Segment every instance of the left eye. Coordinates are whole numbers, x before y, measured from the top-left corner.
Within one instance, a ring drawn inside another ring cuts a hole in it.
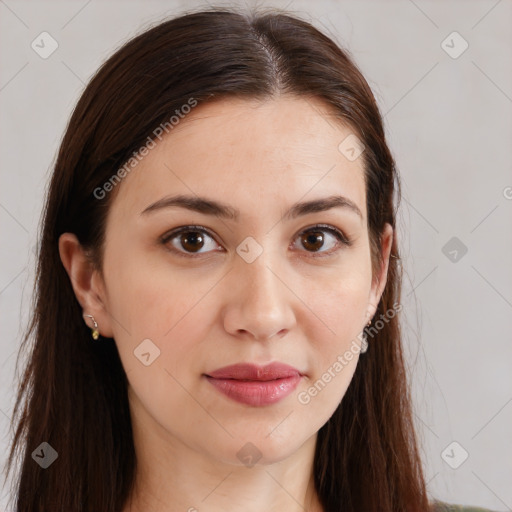
[[[318,253],[330,253],[335,251],[340,244],[349,245],[349,241],[343,236],[341,232],[334,228],[323,226],[315,226],[300,233],[294,246],[298,243],[309,252]]]

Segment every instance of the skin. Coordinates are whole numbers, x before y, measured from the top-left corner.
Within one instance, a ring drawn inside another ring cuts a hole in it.
[[[375,312],[386,281],[393,230],[386,224],[382,246],[383,264],[372,280],[362,157],[350,162],[337,147],[353,131],[340,123],[320,100],[283,96],[262,102],[230,99],[196,106],[119,184],[107,219],[103,277],[90,266],[74,234],[64,233],[59,240],[60,255],[84,312],[95,316],[101,335],[114,338],[129,381],[129,394],[138,470],[132,498],[123,512],[149,510],[154,512],[187,511],[322,511],[314,489],[312,468],[317,432],[333,414],[344,395],[356,369],[358,354],[306,405],[298,399],[350,346]],[[294,393],[270,406],[255,407],[235,402],[217,391],[202,374],[238,362],[266,363],[276,361],[290,364],[305,374]],[[237,221],[175,207],[140,215],[146,207],[165,196],[177,194],[198,195],[226,203],[241,212]],[[324,198],[335,194],[344,195],[359,207],[362,218],[349,209],[339,207],[286,220],[282,215],[296,202]],[[163,245],[159,238],[177,227],[197,224],[209,229],[214,237],[204,234],[204,244],[180,245],[180,235]],[[340,229],[353,243],[344,245],[328,232],[311,247],[300,233],[321,223]],[[133,352],[147,337],[160,349],[160,356],[146,367]],[[251,264],[238,255],[236,247],[250,235],[264,250]],[[249,441],[262,455],[255,467],[246,467],[236,454]],[[180,251],[193,257],[182,257],[170,250]]]

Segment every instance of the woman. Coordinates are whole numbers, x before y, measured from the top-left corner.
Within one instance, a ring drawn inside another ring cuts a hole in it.
[[[62,141],[48,193],[39,256],[34,314],[25,342],[33,335],[34,343],[19,391],[15,412],[17,425],[8,468],[19,451],[21,467],[15,491],[16,511],[285,511],[332,512],[457,510],[439,502],[429,503],[413,424],[399,329],[401,270],[395,224],[400,185],[373,93],[355,65],[332,41],[305,22],[284,14],[245,15],[230,11],[213,10],[182,16],[158,25],[125,44],[98,71],[79,100]]]

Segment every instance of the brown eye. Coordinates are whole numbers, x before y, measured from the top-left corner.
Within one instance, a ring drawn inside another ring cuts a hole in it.
[[[179,242],[183,248],[187,251],[191,252],[195,252],[201,249],[204,245],[204,238],[201,233],[197,232],[190,231],[180,234],[179,238]]]
[[[162,243],[167,246],[170,242],[170,249],[177,254],[185,256],[189,255],[192,256],[196,254],[205,254],[217,250],[219,247],[214,238],[206,231],[198,228],[186,226],[167,235],[162,238]]]
[[[353,243],[341,233],[342,232],[333,227],[321,225],[317,225],[305,230],[297,236],[297,240],[301,246],[298,246],[296,242],[293,247],[300,249],[304,249],[310,253],[319,253],[314,256],[328,256],[331,254],[336,253],[340,246],[349,246]]]
[[[316,252],[321,249],[324,244],[324,237],[322,232],[318,231],[311,231],[301,235],[301,239],[303,247],[310,251]]]

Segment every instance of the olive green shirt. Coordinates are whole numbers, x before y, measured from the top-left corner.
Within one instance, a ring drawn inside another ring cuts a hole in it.
[[[477,507],[452,504],[448,504],[440,501],[434,501],[432,508],[432,512],[492,512],[491,510]]]

